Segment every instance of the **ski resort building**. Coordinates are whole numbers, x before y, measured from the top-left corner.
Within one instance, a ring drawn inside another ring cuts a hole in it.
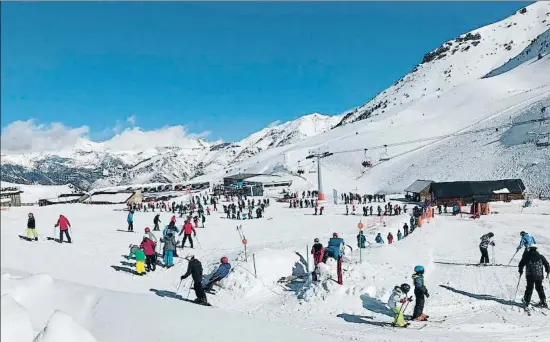
[[[83,202],[90,204],[122,204],[137,203],[141,203],[143,198],[142,195],[141,190],[135,190],[137,191],[109,192],[103,191],[94,193],[87,197]]]
[[[40,199],[38,202],[39,206],[42,206],[58,204],[79,203],[81,202],[88,197],[86,194],[82,193],[79,193],[75,194],[62,194],[60,195],[56,198]]]
[[[501,201],[508,202],[512,200],[524,199],[525,185],[521,179],[507,179],[503,180],[479,181],[434,182],[430,184],[430,193],[433,204],[437,205],[446,203],[448,204],[459,203],[465,204],[477,202],[480,203],[485,203],[493,201]]]
[[[430,187],[433,182],[432,180],[417,180],[412,184],[405,190],[406,194],[406,198],[415,202],[423,202],[430,198]]]
[[[0,205],[3,207],[21,206],[21,193],[24,193],[19,188],[15,187],[8,187],[4,188],[0,188]]]

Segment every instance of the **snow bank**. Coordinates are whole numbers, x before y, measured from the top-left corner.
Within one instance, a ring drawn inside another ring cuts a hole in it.
[[[76,342],[74,341],[83,342],[98,342],[87,330],[82,327],[66,314],[60,311],[56,311],[52,316],[44,329],[34,340],[34,342]]]
[[[9,295],[2,295],[1,300],[1,313],[2,311],[1,319],[0,340],[6,342],[33,342],[33,333],[32,326],[29,314],[26,309],[19,304]]]

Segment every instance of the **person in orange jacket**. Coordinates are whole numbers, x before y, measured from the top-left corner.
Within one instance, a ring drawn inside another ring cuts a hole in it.
[[[186,242],[188,238],[192,249],[193,247],[193,241],[191,235],[192,232],[195,237],[196,233],[195,229],[191,223],[190,220],[186,220],[181,231],[179,235],[184,234],[184,237],[182,241],[182,248],[184,248]]]

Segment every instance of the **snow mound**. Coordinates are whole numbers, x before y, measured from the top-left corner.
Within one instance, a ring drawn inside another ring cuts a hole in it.
[[[74,341],[83,342],[97,342],[97,340],[85,329],[76,322],[68,315],[60,311],[56,311],[51,317],[43,331],[34,339],[34,342],[76,342]]]
[[[2,311],[1,319],[0,340],[6,342],[33,342],[33,333],[32,326],[29,314],[26,309],[19,304],[9,295],[3,295],[1,298],[1,313]]]

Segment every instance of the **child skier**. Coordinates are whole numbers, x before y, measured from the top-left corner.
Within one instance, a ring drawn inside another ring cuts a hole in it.
[[[130,254],[128,255],[128,259],[131,259],[134,255],[136,259],[136,273],[141,276],[145,274],[145,262],[146,258],[145,254],[142,249],[141,249],[136,245],[129,245],[130,250]]]
[[[143,236],[143,241],[141,242],[140,247],[144,251],[146,258],[147,272],[151,271],[155,271],[156,267],[156,254],[155,249],[156,245],[153,240],[150,239],[148,234]]]
[[[312,246],[311,253],[313,255],[314,265],[316,268],[319,263],[323,261],[324,248],[322,244],[320,243],[318,238],[314,238],[314,245]]]
[[[392,244],[394,238],[391,232],[389,232],[387,237],[388,243],[388,244]]]
[[[484,265],[489,264],[490,260],[489,262],[488,245],[495,246],[495,243],[491,239],[495,236],[494,235],[491,231],[487,234],[483,235],[480,239],[481,241],[479,245],[480,253],[481,251],[480,265]]]
[[[157,231],[159,231],[160,230],[159,223],[161,223],[160,218],[160,214],[156,214],[153,221],[154,225],[154,229],[152,230]]]
[[[544,279],[544,273],[546,273],[547,279],[550,272],[550,266],[546,258],[542,255],[538,253],[535,243],[528,246],[527,250],[523,255],[518,267],[518,271],[521,278],[524,266],[526,269],[526,279],[527,283],[525,292],[522,301],[526,308],[530,303],[534,286],[541,301],[534,306],[547,308],[546,297],[542,283]]]
[[[423,313],[425,298],[429,298],[429,294],[427,289],[424,284],[424,266],[417,266],[413,269],[415,273],[412,276],[415,288],[414,293],[416,298],[416,302],[412,318],[417,321],[422,321],[426,320],[429,316]]]
[[[35,228],[36,226],[35,219],[33,213],[29,213],[28,215],[28,219],[27,226],[26,234],[29,239],[33,239],[31,237],[31,233],[33,237],[34,235],[34,240],[37,241],[38,241],[38,233],[37,233]]]
[[[168,232],[166,237],[161,240],[164,242],[163,252],[164,266],[168,268],[172,267],[174,264],[173,265],[173,260],[174,252],[176,249],[177,242],[176,241],[173,233],[172,232]]]
[[[133,231],[133,215],[134,213],[131,209],[130,212],[128,214],[127,219],[128,227],[128,231]]]
[[[375,239],[375,242],[379,244],[384,244],[384,241],[382,237],[381,238],[381,233],[378,233]]]
[[[412,297],[406,298],[411,286],[405,283],[399,286],[395,286],[390,297],[388,301],[388,305],[394,314],[395,318],[393,324],[395,326],[402,327],[406,327],[410,324],[406,322],[403,317],[405,303],[412,302]],[[402,305],[398,305],[399,302]]]
[[[399,242],[402,238],[402,234],[400,230],[399,229],[397,235],[397,239]]]
[[[337,260],[337,273],[338,279],[337,283],[341,285],[343,284],[342,267],[342,258],[344,253],[345,243],[343,239],[339,237],[337,233],[333,233],[333,237],[329,239],[328,245],[328,249],[332,252],[332,256]]]
[[[213,274],[209,280],[209,282],[204,286],[204,290],[208,292],[212,291],[212,289],[213,285],[221,280],[226,277],[229,273],[231,269],[231,265],[228,261],[228,257],[223,256],[220,261],[221,263],[218,268]]]

